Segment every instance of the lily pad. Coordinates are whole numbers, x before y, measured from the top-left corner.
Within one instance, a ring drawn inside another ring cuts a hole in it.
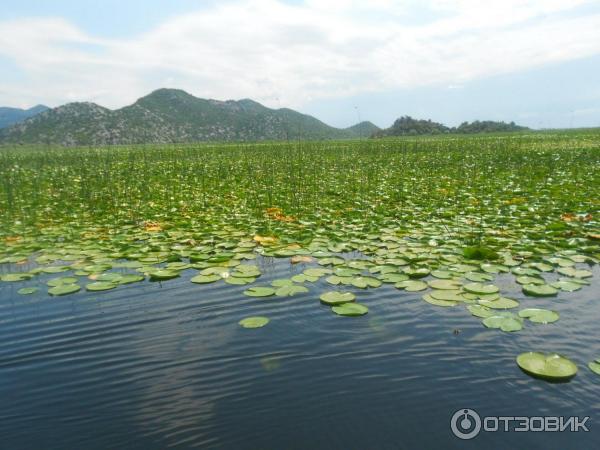
[[[243,319],[238,322],[241,327],[245,328],[250,329],[263,327],[271,321],[267,317],[257,316],[252,317],[248,317]]]
[[[376,288],[381,286],[382,285],[382,281],[372,277],[356,277],[352,279],[352,285],[358,288]]]
[[[113,289],[117,287],[117,285],[111,282],[93,282],[95,283],[90,283],[86,285],[86,290],[91,291],[104,291]]]
[[[368,313],[368,308],[362,304],[354,303],[346,303],[341,305],[332,307],[332,311],[338,315],[351,317],[360,316],[364,315]]]
[[[520,368],[529,375],[539,378],[556,381],[565,381],[570,379],[576,375],[577,371],[577,366],[567,358],[561,355],[554,353],[545,354],[538,352],[527,352],[519,355],[516,360]]]
[[[509,298],[503,297],[494,300],[490,300],[484,299],[479,300],[479,304],[486,307],[493,309],[509,309],[514,308],[519,306],[519,302],[515,300]]]
[[[39,289],[36,287],[26,287],[18,290],[17,293],[21,295],[29,295],[34,293],[38,291]]]
[[[492,316],[496,314],[496,312],[485,306],[477,304],[473,305],[468,305],[467,308],[471,313],[474,316],[482,318],[486,318]]]
[[[151,280],[159,281],[172,279],[180,276],[180,273],[177,271],[168,270],[164,269],[166,270],[161,270],[151,271],[149,274]]]
[[[423,300],[435,306],[448,307],[454,306],[458,304],[456,301],[441,300],[433,297],[429,294],[426,294],[422,296]]]
[[[308,288],[300,285],[283,285],[276,290],[275,294],[281,297],[297,295],[297,294],[309,292]]]
[[[511,332],[520,331],[522,328],[523,319],[511,313],[499,313],[485,318],[482,322],[486,327],[491,328],[500,329],[506,332]]]
[[[596,359],[596,360],[589,363],[588,366],[591,371],[598,375],[600,375],[600,359]]]
[[[321,294],[320,299],[323,303],[330,305],[340,305],[346,303],[352,302],[357,298],[354,294],[350,292],[329,291]]]
[[[526,295],[538,297],[555,296],[557,295],[558,291],[557,289],[547,284],[543,285],[529,284],[522,287],[523,291]]]
[[[529,319],[531,322],[545,324],[556,322],[559,318],[558,312],[544,309],[532,308],[526,308],[528,309],[520,310],[518,314],[520,317]]]
[[[215,282],[222,279],[219,275],[211,274],[213,275],[198,275],[194,277],[189,280],[193,283],[200,284],[206,284]]]
[[[399,289],[403,289],[409,292],[414,292],[421,291],[427,289],[428,284],[422,281],[418,280],[407,280],[395,284],[395,287]]]
[[[275,295],[275,289],[274,289],[270,287],[261,287],[255,286],[257,287],[251,287],[245,290],[244,294],[251,297],[267,297]]]
[[[489,284],[487,285],[480,283],[470,283],[463,286],[464,290],[470,293],[477,294],[493,294],[499,292],[499,288],[497,286]]]
[[[48,293],[53,296],[61,296],[71,294],[77,292],[81,290],[80,286],[76,284],[63,284],[58,286],[53,287],[48,290]]]

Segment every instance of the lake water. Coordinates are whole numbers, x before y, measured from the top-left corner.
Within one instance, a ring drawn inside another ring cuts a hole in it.
[[[557,310],[562,318],[552,325],[527,324],[520,333],[508,333],[487,329],[461,305],[450,308],[435,307],[421,300],[422,293],[406,293],[388,285],[372,290],[353,289],[359,301],[369,307],[369,314],[359,318],[338,317],[318,301],[319,294],[332,288],[323,279],[310,285],[310,293],[287,298],[252,298],[241,294],[246,287],[224,284],[196,285],[189,282],[195,271],[184,271],[181,278],[159,283],[138,283],[99,293],[82,292],[62,297],[48,297],[43,282],[57,275],[42,275],[27,283],[0,283],[0,448],[9,450],[134,449],[150,450],[168,448],[358,450],[409,449],[600,449],[600,377],[589,370],[586,363],[600,357],[600,270],[595,266],[593,284],[577,292],[548,299],[525,298],[506,276],[497,278],[503,292],[521,301],[521,307],[543,307]],[[470,441],[459,440],[451,433],[450,418],[460,408],[471,408],[483,416],[589,416],[587,432],[483,432]],[[515,364],[517,354],[531,350],[560,352],[579,366],[579,373],[570,383],[554,384],[528,377]],[[258,259],[264,274],[259,284],[300,273],[306,266],[291,266],[288,259]],[[272,320],[262,329],[242,329],[237,323],[241,318],[263,314]],[[26,285],[43,287],[38,293],[28,296],[18,295],[16,291]],[[1,271],[18,270],[5,264]]]

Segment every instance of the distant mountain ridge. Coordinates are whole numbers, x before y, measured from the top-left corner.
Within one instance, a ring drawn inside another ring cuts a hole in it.
[[[154,144],[211,141],[249,141],[311,139],[347,139],[369,136],[380,129],[368,121],[345,129],[332,127],[311,116],[288,109],[270,109],[250,99],[221,101],[197,98],[181,90],[171,89],[160,89],[138,100],[133,104],[117,110],[111,110],[93,103],[70,103],[44,112],[0,131],[0,143],[18,143],[31,144],[38,143],[68,145]]]
[[[0,107],[0,129],[8,127],[15,124],[23,121],[27,119],[43,112],[49,109],[47,106],[41,105],[37,105],[33,107],[28,109],[24,109],[7,107]]]

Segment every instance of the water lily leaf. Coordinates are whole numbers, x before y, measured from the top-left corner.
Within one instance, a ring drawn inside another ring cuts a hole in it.
[[[332,311],[338,315],[351,317],[360,316],[364,315],[368,313],[368,308],[364,305],[356,303],[346,303],[341,305],[332,307]]]
[[[293,285],[293,281],[290,279],[276,279],[271,282],[271,286],[276,287],[289,286]]]
[[[510,313],[506,313],[502,314],[496,314],[483,319],[482,323],[489,328],[501,329],[503,331],[507,332],[511,332],[520,331],[522,328],[522,319],[515,315]]]
[[[552,296],[556,296],[558,292],[557,289],[549,285],[543,285],[530,284],[522,286],[523,291],[526,295],[539,297]]]
[[[541,285],[545,284],[545,280],[541,278],[529,276],[520,276],[516,278],[516,282],[522,285],[528,285],[530,284]]]
[[[477,294],[493,294],[499,292],[499,288],[497,286],[489,284],[487,285],[480,283],[470,283],[463,286],[464,290],[470,293]]]
[[[563,267],[565,268],[561,268],[557,269],[557,272],[562,275],[575,278],[585,278],[592,277],[592,272],[587,270],[578,270],[574,268],[570,267]]]
[[[53,287],[48,290],[48,293],[53,296],[59,296],[71,294],[77,292],[81,290],[81,286],[74,284],[61,284],[61,285]]]
[[[101,291],[110,290],[116,288],[117,285],[111,282],[93,282],[95,283],[90,283],[86,285],[86,290],[91,291]]]
[[[371,288],[376,288],[381,286],[382,282],[379,280],[375,278],[371,277],[356,277],[352,279],[351,284],[356,287],[358,288],[362,288],[363,289],[368,287]]]
[[[519,311],[518,315],[523,318],[528,318],[532,322],[536,323],[545,324],[556,322],[559,318],[558,312],[544,309],[532,308],[528,308],[523,310]]]
[[[278,288],[275,293],[278,296],[283,297],[287,296],[291,296],[302,293],[306,293],[310,291],[306,287],[299,285],[285,285]]]
[[[519,355],[516,360],[519,367],[526,373],[532,376],[544,379],[560,381],[561,380],[567,380],[575,376],[577,372],[577,366],[567,358],[561,355],[554,353],[545,354],[538,352],[527,352]]]
[[[429,295],[436,300],[440,300],[456,302],[461,302],[465,300],[461,294],[461,290],[433,290]]]
[[[380,280],[385,283],[396,283],[407,280],[409,279],[408,275],[402,273],[398,273],[390,272],[391,273],[387,273],[379,275],[379,280]]]
[[[143,281],[145,280],[145,277],[141,275],[131,274],[123,274],[119,280],[118,279],[118,284],[124,285],[126,284],[130,284]]]
[[[430,269],[422,267],[416,268],[408,267],[403,269],[403,272],[411,278],[422,278],[428,276],[430,273]]]
[[[256,278],[250,277],[236,277],[230,276],[232,277],[225,278],[224,281],[225,283],[233,285],[243,285],[250,284],[256,280]]]
[[[496,312],[485,306],[477,304],[473,304],[475,305],[468,305],[467,308],[471,313],[474,316],[482,318],[486,318],[492,316],[496,314]]]
[[[149,275],[151,280],[159,281],[162,280],[167,280],[179,277],[180,273],[177,271],[168,270],[164,269],[165,270],[157,270],[149,272],[148,275]]]
[[[21,295],[29,295],[34,293],[38,291],[39,289],[36,287],[26,287],[18,290],[17,293]]]
[[[480,299],[479,302],[480,305],[493,309],[509,309],[514,308],[519,306],[519,302],[509,298],[501,297],[494,300]]]
[[[421,291],[427,289],[428,284],[422,281],[418,280],[406,280],[395,284],[395,287],[399,289],[404,289],[409,292],[414,292]]]
[[[486,273],[472,272],[468,272],[464,274],[464,278],[470,281],[474,282],[478,282],[493,281],[494,277],[491,275]]]
[[[50,267],[45,267],[41,270],[45,273],[50,274],[54,274],[63,272],[67,271],[71,269],[70,266],[48,266]]]
[[[304,275],[306,274],[299,274],[292,276],[291,280],[297,283],[310,282],[316,282],[319,278],[319,277]]]
[[[256,286],[258,287],[251,287],[245,290],[244,293],[245,295],[253,297],[267,297],[275,295],[275,289],[274,289],[270,287],[260,287]]]
[[[595,374],[600,375],[600,359],[596,359],[598,360],[593,361],[588,364],[588,366],[592,372],[597,373]]]
[[[558,289],[565,292],[573,292],[581,289],[582,288],[582,284],[570,281],[558,281],[550,284],[553,288]]]
[[[205,284],[215,282],[222,279],[219,275],[213,274],[211,275],[198,275],[194,277],[189,280],[193,283],[200,284]]]
[[[354,294],[350,292],[329,291],[321,294],[320,299],[323,303],[330,305],[340,305],[346,303],[352,302],[357,298]]]
[[[74,284],[78,282],[78,278],[74,277],[57,277],[59,278],[54,278],[47,281],[46,284],[51,287],[53,287],[65,284]]]
[[[455,301],[443,300],[437,299],[433,297],[429,294],[426,294],[422,296],[423,300],[431,304],[436,306],[447,307],[456,306],[454,305],[459,304]]]
[[[33,277],[31,276],[33,275],[26,273],[9,273],[0,276],[0,280],[6,282],[18,282],[27,280]]]
[[[321,258],[317,261],[319,265],[340,265],[345,263],[345,261],[343,258],[335,257],[330,257],[328,258]]]
[[[452,272],[444,270],[433,270],[431,273],[432,276],[439,279],[451,279],[454,275]]]
[[[434,289],[443,290],[456,290],[460,285],[460,283],[456,281],[452,280],[432,280],[427,282],[430,287]]]
[[[332,269],[320,268],[310,268],[303,271],[303,274],[307,276],[314,277],[321,277],[332,273]]]
[[[242,319],[237,323],[244,328],[250,329],[263,327],[271,321],[266,317],[256,316],[254,317],[249,317]]]

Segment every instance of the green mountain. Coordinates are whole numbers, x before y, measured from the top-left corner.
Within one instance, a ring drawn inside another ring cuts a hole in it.
[[[360,137],[363,130],[379,130],[374,124],[364,123],[345,129],[331,127],[313,117],[288,109],[270,109],[250,99],[222,101],[197,98],[181,90],[160,89],[119,110],[110,110],[92,103],[71,103],[42,113],[30,119],[0,131],[0,143],[37,143],[58,144],[71,146],[80,145],[135,144],[194,142],[205,141],[249,141],[297,139],[343,139]]]
[[[0,129],[5,128],[17,123],[21,122],[25,120],[49,109],[49,108],[43,105],[38,105],[28,109],[23,109],[7,107],[0,107]]]
[[[464,122],[458,127],[448,127],[440,123],[434,122],[430,120],[421,120],[415,119],[409,116],[403,116],[395,121],[390,128],[375,131],[371,137],[407,136],[420,135],[453,134],[465,134],[486,133],[507,132],[524,131],[529,129],[527,127],[519,126],[512,122],[508,123],[493,121],[484,121]]]

